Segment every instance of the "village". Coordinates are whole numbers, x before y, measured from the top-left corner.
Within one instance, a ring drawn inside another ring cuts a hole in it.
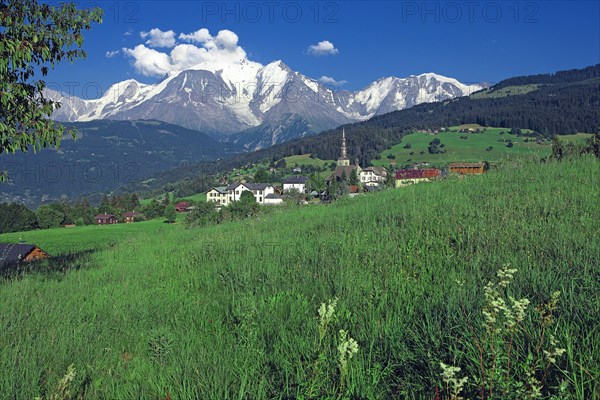
[[[256,203],[263,205],[272,205],[283,204],[286,199],[292,198],[300,198],[302,203],[307,204],[310,200],[327,203],[335,196],[345,194],[352,197],[365,193],[377,191],[387,188],[400,188],[417,183],[430,182],[450,174],[461,175],[474,175],[483,174],[487,168],[484,162],[451,163],[447,169],[427,168],[427,163],[421,163],[410,169],[394,169],[395,160],[390,160],[390,167],[370,166],[363,168],[359,165],[350,163],[346,141],[345,130],[342,130],[340,156],[333,172],[325,178],[325,189],[319,191],[311,186],[309,176],[299,175],[292,175],[282,179],[282,186],[276,186],[270,183],[235,182],[225,186],[215,186],[206,192],[206,201],[215,203],[217,208],[229,205],[240,200],[243,191],[250,191],[254,196]],[[180,202],[179,208],[183,210],[188,205]],[[297,168],[293,172],[298,173],[302,170]]]
[[[324,185],[311,183],[311,176],[301,175],[302,169],[298,167],[292,169],[292,174],[283,178],[280,185],[267,182],[251,182],[245,177],[225,185],[211,187],[205,194],[207,202],[213,203],[217,211],[240,200],[245,191],[251,192],[257,204],[266,206],[281,205],[290,200],[298,204],[321,203],[328,203],[343,195],[351,197],[387,189],[399,189],[413,184],[429,182],[451,175],[465,176],[483,174],[486,170],[486,162],[470,162],[450,163],[446,169],[431,168],[428,163],[418,163],[411,168],[395,169],[395,160],[390,159],[389,167],[373,166],[362,167],[356,162],[351,165],[345,131],[342,131],[340,154],[333,171],[322,180]],[[122,223],[133,223],[144,217],[142,213],[134,209],[119,215],[105,213],[96,215],[94,220],[97,225],[104,225]],[[188,213],[197,208],[192,201],[183,200],[174,204],[175,212],[180,213]]]

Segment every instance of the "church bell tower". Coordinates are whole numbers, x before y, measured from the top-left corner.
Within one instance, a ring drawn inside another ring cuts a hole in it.
[[[350,161],[348,157],[347,156],[347,150],[345,134],[345,129],[343,128],[342,138],[341,151],[341,156],[338,158],[337,163],[338,166],[348,166],[350,165]]]

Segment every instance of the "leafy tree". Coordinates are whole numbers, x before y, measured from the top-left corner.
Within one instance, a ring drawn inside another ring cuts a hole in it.
[[[20,204],[14,203],[11,204],[7,203],[0,203],[0,233],[14,232],[31,230],[37,228],[37,219],[35,213],[30,210],[25,206]]]
[[[35,213],[36,215],[38,227],[44,229],[52,228],[61,226],[64,218],[64,214],[53,207],[49,205],[43,205],[37,209]]]
[[[388,153],[386,157],[391,160],[396,159],[396,156],[394,154],[390,153]]]
[[[598,131],[592,137],[587,140],[587,145],[589,149],[590,152],[595,155],[596,158],[600,158],[600,129],[598,129]]]
[[[386,168],[385,186],[388,188],[394,188],[395,186],[395,172],[394,168],[390,166]]]
[[[348,178],[347,174],[345,170],[343,170],[341,175],[340,177],[340,181],[344,183],[345,186],[346,182],[347,184]]]
[[[174,204],[167,205],[164,211],[164,215],[163,215],[165,219],[168,223],[172,223],[175,222],[177,215]]]
[[[164,194],[163,205],[168,206],[170,203],[170,194],[167,192]]]
[[[142,211],[145,216],[150,219],[159,217],[164,215],[165,209],[165,205],[159,202],[155,199],[152,199],[150,203],[142,207]]]
[[[254,176],[254,182],[259,183],[264,182],[268,182],[269,180],[269,175],[264,168],[259,168],[256,172]]]
[[[405,149],[409,149],[413,146],[409,143],[406,143],[403,147]]]
[[[203,226],[217,224],[222,221],[222,214],[216,210],[214,202],[200,202],[193,211],[187,214],[185,221],[187,225],[194,226]]]
[[[359,180],[358,175],[356,169],[353,169],[350,174],[348,181],[350,185],[357,185],[359,184]]]
[[[302,193],[296,189],[292,189],[285,193],[288,196],[289,202],[296,204],[300,204],[304,201],[306,197],[304,193]]]
[[[57,6],[51,6],[32,0],[0,0],[0,91],[1,95],[0,118],[0,155],[6,152],[27,151],[30,146],[35,151],[48,146],[58,146],[65,130],[63,126],[50,119],[53,110],[60,105],[44,96],[45,81],[35,77],[39,72],[43,76],[48,75],[48,70],[64,59],[72,62],[79,58],[85,58],[86,54],[81,48],[83,43],[82,31],[90,29],[92,22],[101,22],[102,12],[100,8],[80,10],[72,3],[62,3]],[[0,173],[0,181],[6,179],[6,173]]]
[[[309,185],[311,189],[320,193],[325,190],[325,182],[322,176],[321,175],[315,172],[309,176]]]
[[[259,213],[260,207],[251,191],[243,191],[240,196],[240,199],[227,207],[229,213],[234,219],[238,219],[249,218]]]

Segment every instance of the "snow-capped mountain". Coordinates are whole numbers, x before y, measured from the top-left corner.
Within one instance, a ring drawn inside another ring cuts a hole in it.
[[[245,60],[237,63],[206,62],[187,70],[171,73],[155,84],[143,84],[131,79],[112,85],[100,99],[86,100],[49,90],[46,95],[62,103],[62,107],[54,112],[54,118],[59,121],[80,122],[98,119],[130,120],[153,119],[176,124],[208,133],[222,140],[234,141],[251,149],[257,149],[315,133],[346,123],[364,120],[376,115],[402,109],[426,102],[439,101],[469,94],[482,89],[482,85],[465,85],[453,79],[430,73],[404,78],[391,77],[379,79],[360,91],[333,90],[315,80],[293,71],[280,60],[264,66],[258,63]]]

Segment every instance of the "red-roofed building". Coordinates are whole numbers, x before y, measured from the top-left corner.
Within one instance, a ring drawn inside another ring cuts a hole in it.
[[[431,168],[429,169],[412,169],[398,170],[396,173],[396,188],[406,186],[411,184],[430,181],[441,176],[441,171],[437,169]]]
[[[175,205],[175,208],[177,212],[186,212],[191,205],[189,202],[180,202]]]

